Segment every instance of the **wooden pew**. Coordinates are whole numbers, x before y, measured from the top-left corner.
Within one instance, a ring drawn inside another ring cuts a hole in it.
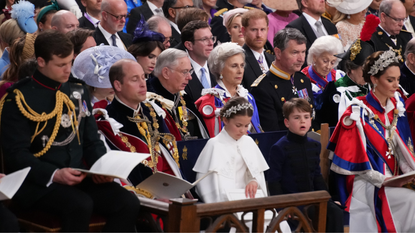
[[[215,232],[221,228],[225,224],[236,227],[238,232],[249,232],[244,223],[237,219],[233,213],[240,212],[253,212],[253,228],[252,232],[264,232],[264,212],[273,208],[282,209],[277,217],[273,218],[265,232],[280,232],[279,223],[287,218],[288,215],[296,218],[300,224],[297,232],[301,229],[305,232],[325,232],[327,202],[331,196],[325,191],[316,191],[286,195],[282,195],[260,198],[216,203],[202,204],[197,204],[195,200],[183,199],[172,199],[170,204],[148,199],[140,198],[142,210],[152,212],[164,217],[164,230],[167,232],[198,232],[200,229],[200,223],[202,219],[207,218],[217,219],[211,223],[206,231],[209,232]],[[318,220],[317,229],[314,229],[310,220],[305,217],[296,206],[312,205],[316,205],[318,210]]]

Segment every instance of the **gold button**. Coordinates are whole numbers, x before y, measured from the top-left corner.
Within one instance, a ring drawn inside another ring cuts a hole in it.
[[[383,33],[384,32],[380,31],[379,30],[378,35],[382,35]]]
[[[277,89],[278,89],[278,85],[275,85],[274,88]]]
[[[304,80],[303,79],[299,80],[302,82],[300,83],[304,83]]]
[[[314,105],[310,104],[310,107],[313,108],[313,106]]]
[[[285,99],[284,96],[283,98],[282,96],[281,101],[283,101],[284,103]]]

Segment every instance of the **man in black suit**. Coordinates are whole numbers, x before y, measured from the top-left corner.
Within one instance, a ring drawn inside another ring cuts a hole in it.
[[[181,36],[182,42],[188,53],[189,57],[193,70],[192,78],[189,82],[185,89],[185,91],[190,97],[194,102],[200,98],[202,90],[205,89],[210,88],[216,85],[216,81],[214,76],[210,72],[207,63],[207,61],[211,51],[213,50],[213,46],[216,38],[212,36],[208,23],[200,20],[190,22],[184,26]]]
[[[102,19],[95,30],[94,34],[94,38],[97,45],[103,44],[108,45],[116,46],[122,49],[126,50],[132,43],[132,35],[124,33],[122,31],[124,27],[127,15],[127,7],[126,3],[122,0],[104,0],[101,5],[101,17]]]
[[[163,34],[165,38],[165,40],[163,43],[163,44],[166,50],[168,48],[171,46],[171,41],[173,40],[172,35],[172,28],[169,22],[166,18],[162,16],[155,15],[151,17],[147,22],[149,29],[149,30]]]
[[[138,23],[141,19],[141,14],[144,18],[146,22],[151,16],[155,15],[164,16],[162,9],[163,4],[164,0],[148,0],[141,5],[141,6],[134,8],[130,11],[129,18],[126,29],[129,34],[133,35],[135,29]]]
[[[268,71],[271,64],[274,59],[274,56],[266,52],[265,51],[264,47],[267,41],[268,25],[268,19],[267,15],[264,11],[257,9],[252,9],[243,14],[241,19],[242,27],[242,34],[244,35],[245,43],[243,47],[245,51],[245,63],[244,74],[242,84],[245,88],[249,90],[251,85],[259,76]]]
[[[264,131],[270,131],[285,130],[286,128],[282,111],[282,107],[284,103],[292,98],[301,98],[306,99],[312,106],[314,101],[310,79],[302,73],[300,71],[305,59],[306,42],[307,40],[303,34],[299,30],[292,28],[286,28],[279,31],[274,38],[274,44],[275,60],[267,73],[260,76],[251,86],[251,93],[254,97],[256,101],[260,119],[261,125]]]
[[[412,36],[409,32],[402,30],[406,16],[406,10],[402,2],[394,0],[384,0],[380,5],[379,11],[380,17],[380,23],[376,30],[378,30],[372,34],[371,42],[374,46],[374,51],[386,51],[392,49],[399,55],[403,55],[407,43],[411,40]],[[400,61],[401,65],[404,61],[403,56]]]
[[[403,29],[411,33],[414,38],[415,35],[415,17],[410,14],[414,12],[415,12],[415,0],[400,0],[403,4],[406,10],[406,20],[404,23]]]
[[[78,19],[79,21],[79,26],[80,28],[84,28],[92,30],[95,30],[98,24],[101,19],[101,1],[95,0],[82,0],[82,5],[85,7],[86,11],[82,17]]]
[[[92,109],[87,87],[84,82],[70,77],[71,68],[73,57],[73,45],[67,36],[54,30],[48,30],[39,34],[36,39],[34,45],[37,67],[33,75],[15,84],[8,95],[6,101],[2,103],[1,142],[6,172],[13,172],[28,167],[32,167],[22,185],[13,198],[16,204],[24,208],[30,208],[47,212],[60,217],[63,232],[88,232],[92,211],[98,212],[106,217],[106,224],[103,231],[114,232],[130,232],[135,231],[135,224],[139,209],[139,201],[136,196],[132,194],[109,177],[97,175],[88,176],[84,173],[72,168],[80,168],[87,169],[106,153],[106,148],[96,133],[98,129],[94,117],[91,113]],[[18,107],[23,100],[26,107],[20,111]],[[40,113],[48,113],[51,117],[42,117]],[[38,130],[39,124],[45,126]]]
[[[172,30],[172,36],[173,40],[171,42],[171,47],[175,46],[181,42],[181,33],[176,23],[177,18],[180,13],[180,10],[185,8],[194,7],[192,0],[165,0],[162,8],[165,16],[168,20],[171,26]]]
[[[298,29],[307,39],[306,48],[306,57],[305,62],[307,58],[308,50],[316,39],[321,36],[338,34],[336,26],[329,20],[321,16],[325,11],[325,0],[297,0],[299,7],[303,14],[297,19],[289,23],[286,27]],[[305,67],[307,63],[303,63],[303,67]]]

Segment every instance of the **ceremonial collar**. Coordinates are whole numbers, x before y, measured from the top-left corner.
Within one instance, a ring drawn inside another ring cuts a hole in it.
[[[176,99],[174,98],[176,94],[174,94],[170,93],[167,89],[165,89],[158,78],[154,78],[150,79],[151,86],[153,87],[155,93],[169,100],[173,101]]]
[[[307,134],[303,135],[305,136],[298,135],[294,133],[289,130],[288,129],[287,135],[287,139],[290,141],[302,144],[306,142],[307,140]]]
[[[36,70],[32,77],[33,80],[40,85],[48,89],[53,90],[55,91],[60,89],[62,85],[62,83],[56,81],[51,79],[43,74],[38,70],[36,68]]]
[[[367,94],[366,99],[370,105],[375,108],[378,112],[383,113],[385,112],[385,107],[383,107],[377,97],[373,93],[373,91],[371,91]],[[386,109],[388,110],[390,108],[389,104],[390,106],[391,99],[388,99]]]
[[[270,69],[270,72],[275,75],[285,80],[290,80],[290,75],[287,73],[283,71],[276,66],[275,66],[274,62],[273,62]]]
[[[348,86],[357,86],[361,89],[364,89],[365,93],[363,94],[366,94],[368,90],[368,84],[362,85],[359,84],[355,82],[346,74],[346,75],[342,77],[343,80],[345,85]]]
[[[230,93],[225,86],[222,80],[219,80],[215,88],[217,88],[221,89],[225,91],[224,96],[226,98],[230,98],[232,97]],[[236,93],[239,97],[243,97],[246,98],[247,94],[248,94],[248,90],[243,87],[243,86],[239,84],[237,87]]]
[[[121,112],[126,115],[129,116],[133,117],[139,114],[141,110],[141,103],[139,104],[137,109],[134,109],[124,103],[123,103],[115,94],[114,99],[111,104],[116,109],[120,112]]]

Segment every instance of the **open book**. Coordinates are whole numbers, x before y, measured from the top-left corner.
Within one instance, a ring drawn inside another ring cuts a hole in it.
[[[117,178],[123,179],[127,179],[128,176],[135,167],[142,161],[148,158],[151,155],[147,153],[135,153],[120,151],[115,151],[113,150],[108,152],[95,162],[92,167],[88,170],[76,168],[72,169],[91,174],[102,175]]]
[[[392,185],[396,182],[404,181],[402,180],[405,179],[409,180],[410,178],[415,176],[415,171],[411,171],[413,172],[409,172],[392,178],[384,182],[384,185]]]
[[[0,201],[11,199],[18,190],[25,179],[31,168],[29,167],[23,169],[7,175],[7,176],[2,177],[0,180]]]
[[[138,189],[144,190],[152,194],[156,198],[169,199],[174,198],[178,198],[187,191],[194,187],[199,182],[207,176],[215,171],[210,171],[200,178],[193,183],[190,183],[187,181],[172,175],[161,172],[157,172],[140,183],[135,187]]]

